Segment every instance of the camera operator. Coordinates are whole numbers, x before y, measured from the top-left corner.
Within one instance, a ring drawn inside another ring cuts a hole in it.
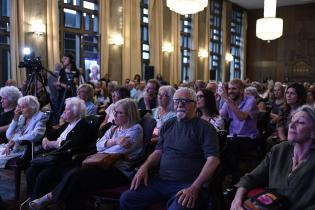
[[[66,98],[72,97],[77,95],[77,89],[76,87],[78,83],[79,79],[79,72],[77,68],[76,67],[75,61],[73,55],[69,53],[68,53],[63,56],[62,60],[63,68],[60,70],[58,80],[56,83],[56,85],[59,91],[58,92],[58,101],[59,107],[58,116],[60,116],[64,108],[64,103]]]

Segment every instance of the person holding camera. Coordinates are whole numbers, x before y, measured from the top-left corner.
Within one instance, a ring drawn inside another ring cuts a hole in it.
[[[65,99],[71,97],[73,97],[77,95],[77,89],[76,87],[78,83],[79,79],[79,72],[76,66],[74,58],[72,54],[68,53],[63,56],[62,61],[63,68],[61,69],[59,73],[58,80],[56,83],[56,85],[59,91],[58,92],[58,102],[59,106],[58,113],[59,118],[62,113],[64,109]]]

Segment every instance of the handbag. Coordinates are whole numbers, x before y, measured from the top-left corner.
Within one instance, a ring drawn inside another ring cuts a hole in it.
[[[123,155],[121,154],[115,154],[101,153],[97,153],[87,157],[82,163],[83,168],[84,167],[89,166],[94,166],[102,168],[107,169],[113,165],[114,163],[120,159],[122,159]]]
[[[247,194],[247,200],[246,198],[242,205],[245,210],[284,210],[288,208],[288,201],[285,197],[280,195],[272,190],[268,189],[261,189],[260,192],[252,194],[254,195],[248,195],[252,193]]]
[[[101,153],[97,153],[89,156],[82,162],[82,166],[85,167],[90,166],[94,166],[102,168],[107,169],[113,165],[114,163],[120,159],[122,159],[124,155],[122,154],[117,154]],[[112,138],[113,136],[113,135],[118,127],[117,125],[116,127],[114,127],[111,133],[109,138]]]
[[[58,155],[51,154],[47,153],[49,154],[45,154],[41,156],[35,158],[30,162],[31,166],[40,167],[44,167],[56,165],[59,161],[60,160],[60,156]]]

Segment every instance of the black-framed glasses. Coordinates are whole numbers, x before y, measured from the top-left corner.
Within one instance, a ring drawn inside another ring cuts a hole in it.
[[[175,105],[179,105],[180,103],[184,105],[188,105],[190,103],[195,103],[195,101],[190,99],[173,99],[174,106]]]

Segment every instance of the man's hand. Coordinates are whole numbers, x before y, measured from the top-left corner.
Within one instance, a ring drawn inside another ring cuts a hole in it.
[[[197,200],[200,189],[200,188],[194,186],[190,186],[190,187],[180,190],[176,195],[178,198],[178,203],[182,205],[183,207],[190,208],[194,208]]]
[[[144,167],[140,167],[140,168],[137,172],[132,181],[131,184],[130,190],[136,190],[139,186],[142,180],[144,181],[144,185],[147,186],[148,186],[148,170]]]
[[[42,141],[42,146],[44,150],[48,150],[49,148],[49,140],[45,137]]]
[[[234,199],[231,205],[231,206],[230,210],[243,210],[242,205],[242,200],[240,199]]]

